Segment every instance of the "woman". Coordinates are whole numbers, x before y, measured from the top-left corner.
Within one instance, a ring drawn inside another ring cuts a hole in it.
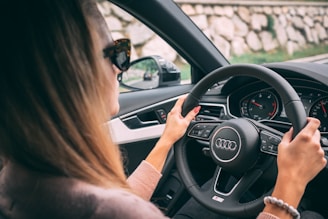
[[[0,150],[3,161],[3,166],[0,176],[0,212],[6,218],[165,218],[154,205],[143,199],[148,199],[153,191],[142,180],[143,173],[153,177],[151,184],[155,187],[168,151],[173,143],[182,136],[191,120],[199,110],[198,106],[184,118],[180,115],[183,98],[179,100],[169,115],[166,129],[154,149],[131,177],[127,180],[124,173],[119,148],[111,141],[108,128],[101,125],[119,110],[118,99],[117,68],[123,69],[127,68],[129,55],[126,49],[128,41],[124,40],[113,42],[103,19],[92,0],[35,0],[27,1],[2,1],[0,9],[0,23],[3,31],[0,36],[1,50],[0,64],[2,73],[0,83]],[[321,161],[309,176],[306,172],[300,188],[323,167],[325,162],[322,152],[318,147],[317,120],[309,120],[309,124],[294,141],[307,146],[313,153],[309,159]],[[287,162],[291,155],[283,153],[294,148],[287,135],[284,141],[285,148],[278,160],[281,163]],[[266,211],[278,215],[282,210],[278,208],[270,208]],[[288,169],[280,174],[283,182],[287,173],[295,169]],[[277,183],[277,189],[283,189],[284,185]],[[295,159],[305,159],[295,153]],[[315,136],[315,140],[311,140],[310,136]],[[296,202],[300,192],[295,197]]]
[[[2,72],[0,81],[1,97],[0,135],[1,155],[3,159],[3,168],[0,175],[0,212],[7,218],[157,218],[165,217],[156,207],[131,193],[143,194],[145,198],[150,197],[152,191],[142,191],[142,184],[132,178],[133,189],[130,188],[124,173],[119,148],[113,144],[108,134],[109,130],[103,124],[119,110],[117,73],[112,63],[116,64],[118,68],[123,68],[126,63],[120,59],[125,56],[116,56],[120,47],[124,48],[126,41],[120,41],[122,45],[114,44],[106,25],[94,2],[87,0],[32,0],[30,1],[2,1],[0,9],[3,32],[0,37],[2,54],[0,63]],[[166,129],[162,138],[143,164],[146,170],[152,169],[155,185],[165,159],[165,154],[171,146],[184,132],[183,127],[187,127],[190,121],[197,113],[197,108],[183,119],[179,112],[183,100],[180,100],[170,114],[168,122],[174,128]]]

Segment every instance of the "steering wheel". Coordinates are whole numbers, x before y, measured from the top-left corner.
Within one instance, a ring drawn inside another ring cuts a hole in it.
[[[183,183],[193,198],[194,198],[201,204],[214,212],[234,217],[252,217],[258,214],[263,207],[263,200],[264,196],[271,194],[277,173],[276,168],[272,168],[276,162],[276,157],[270,155],[276,155],[278,146],[284,133],[253,120],[244,118],[235,118],[230,120],[208,121],[195,121],[190,124],[185,135],[175,144],[174,148],[176,164]],[[248,76],[257,78],[265,82],[274,88],[281,98],[288,118],[292,124],[294,131],[294,137],[306,124],[306,115],[303,104],[295,91],[292,87],[285,79],[275,72],[265,67],[252,64],[243,64],[239,65],[231,65],[214,70],[197,83],[185,100],[182,111],[182,115],[186,115],[189,111],[199,104],[202,97],[214,83],[227,79],[232,76]],[[187,143],[191,142],[195,140],[209,146],[206,148],[216,166],[213,176],[207,183],[207,188],[199,186],[194,178],[187,162],[196,162],[188,160],[187,155]],[[252,200],[243,198],[245,193],[262,178],[267,171],[271,171],[273,175],[268,188]],[[226,178],[225,173],[235,177],[235,181],[230,186],[228,191],[221,191],[219,186],[226,183]]]

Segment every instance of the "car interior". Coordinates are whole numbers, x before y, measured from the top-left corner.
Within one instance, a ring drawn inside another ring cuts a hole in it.
[[[293,127],[296,135],[306,123],[306,117],[315,117],[321,121],[320,131],[322,148],[328,153],[328,122],[327,118],[328,102],[328,65],[323,63],[295,62],[279,62],[259,64],[231,64],[205,35],[181,9],[174,1],[132,0],[110,0],[108,1],[132,15],[165,40],[190,66],[191,83],[184,84],[180,83],[180,78],[175,75],[165,83],[165,79],[159,79],[162,84],[155,89],[134,89],[130,92],[123,92],[119,94],[120,112],[109,121],[113,138],[119,145],[125,155],[125,169],[128,176],[147,155],[160,137],[165,125],[167,115],[178,98],[185,94],[189,94],[183,108],[183,115],[197,105],[201,105],[201,111],[189,127],[184,137],[173,146],[163,170],[161,179],[151,201],[159,207],[165,215],[171,217],[192,197],[210,211],[229,217],[238,218],[255,218],[264,206],[262,198],[272,191],[277,174],[276,158],[278,145],[284,133]],[[324,200],[328,195],[328,168],[326,167],[309,183],[300,205],[299,209],[315,211],[328,218],[328,211]],[[158,56],[146,57],[157,63],[159,71],[176,72],[176,66],[168,68],[169,62],[160,62]],[[154,76],[142,72],[144,82],[152,81]],[[120,80],[123,86],[130,88],[124,81],[124,71]],[[138,64],[146,59],[142,58],[134,63]]]

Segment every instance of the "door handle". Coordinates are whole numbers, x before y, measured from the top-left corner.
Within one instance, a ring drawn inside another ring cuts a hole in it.
[[[157,120],[145,121],[140,120],[138,116],[135,115],[128,118],[122,120],[130,129],[134,129],[146,127],[151,126],[158,125],[161,123]]]

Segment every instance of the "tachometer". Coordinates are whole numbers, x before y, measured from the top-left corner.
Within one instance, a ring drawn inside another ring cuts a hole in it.
[[[315,103],[311,108],[309,114],[310,117],[314,117],[320,120],[321,122],[319,129],[322,132],[328,132],[328,114],[327,116],[328,110],[328,97],[321,99],[316,102]]]
[[[244,99],[241,103],[241,114],[246,117],[251,118],[255,120],[271,119],[277,114],[278,110],[278,107],[279,103],[277,98],[275,94],[270,91],[260,91]]]

